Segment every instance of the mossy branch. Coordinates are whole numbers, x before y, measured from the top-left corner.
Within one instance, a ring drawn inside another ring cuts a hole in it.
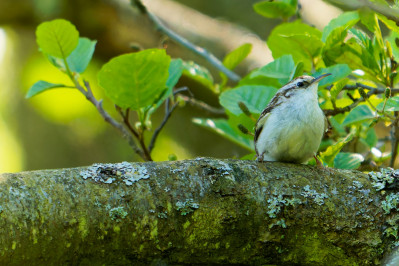
[[[0,198],[0,265],[65,264],[77,265],[86,263],[112,265],[129,265],[158,263],[169,265],[198,263],[203,264],[221,264],[330,265],[375,265],[395,243],[398,230],[396,222],[399,218],[397,207],[394,203],[399,197],[391,186],[385,193],[377,191],[367,175],[356,171],[321,169],[309,166],[278,163],[258,163],[254,161],[226,160],[200,158],[195,160],[168,162],[102,164],[79,168],[35,171],[1,175]]]

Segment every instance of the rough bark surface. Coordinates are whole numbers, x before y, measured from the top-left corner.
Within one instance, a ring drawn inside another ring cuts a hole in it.
[[[147,265],[151,263],[155,265],[211,264],[344,265],[376,265],[395,240],[392,231],[397,230],[395,213],[387,214],[382,205],[388,193],[376,192],[367,175],[356,171],[321,169],[309,166],[278,163],[258,163],[254,161],[226,160],[200,158],[193,160],[169,162],[102,164],[79,168],[35,171],[0,175],[0,265]]]

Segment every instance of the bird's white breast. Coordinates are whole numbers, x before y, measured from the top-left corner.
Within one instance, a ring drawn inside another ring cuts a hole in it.
[[[316,153],[320,144],[324,131],[324,116],[318,104],[317,95],[313,90],[306,89],[302,90],[296,90],[294,95],[284,99],[284,102],[272,110],[260,134],[256,144],[259,155],[264,153],[264,160],[269,161],[283,161],[301,163],[305,162]]]

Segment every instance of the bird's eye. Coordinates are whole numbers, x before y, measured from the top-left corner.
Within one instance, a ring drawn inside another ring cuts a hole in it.
[[[301,82],[301,81],[297,83],[298,88],[299,87],[303,87],[304,86],[304,82]]]

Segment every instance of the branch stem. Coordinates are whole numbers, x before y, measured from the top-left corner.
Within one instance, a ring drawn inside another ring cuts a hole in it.
[[[222,62],[215,56],[207,50],[205,48],[195,45],[169,28],[156,16],[150,12],[148,10],[143,4],[141,0],[132,0],[131,3],[139,9],[141,13],[147,16],[154,24],[159,31],[166,35],[171,39],[194,53],[202,57],[207,60],[210,64],[223,73],[231,80],[237,83],[241,78],[240,76],[224,66]]]
[[[142,158],[145,159],[144,153],[136,144],[132,136],[123,125],[112,118],[105,110],[102,105],[102,100],[97,100],[94,96],[91,89],[90,85],[88,81],[84,81],[85,86],[87,90],[87,92],[76,80],[75,85],[77,85],[77,89],[83,93],[88,101],[92,103],[96,108],[105,121],[121,132],[123,137],[127,140],[130,146],[134,151],[137,154]]]
[[[171,116],[173,112],[176,108],[178,106],[178,102],[174,103],[172,107],[171,108],[169,107],[170,103],[170,99],[168,98],[165,103],[165,115],[163,120],[156,130],[154,131],[148,150],[151,152],[153,149],[158,136],[161,131]]]

